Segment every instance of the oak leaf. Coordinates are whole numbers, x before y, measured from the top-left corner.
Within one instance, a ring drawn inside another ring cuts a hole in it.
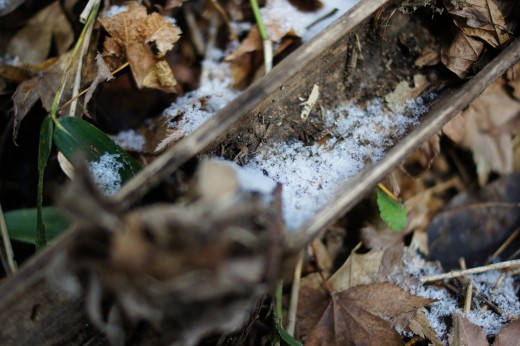
[[[394,321],[403,319],[404,314],[411,318],[417,309],[433,301],[431,300],[414,296],[406,292],[397,286],[387,283],[356,286],[341,292],[335,292],[328,296],[317,290],[307,287],[302,287],[300,294],[300,302],[298,316],[301,326],[301,330],[305,340],[305,345],[311,346],[318,345],[326,346],[331,345],[380,345],[383,339],[386,345],[402,345],[402,337],[394,330]],[[406,327],[400,324],[400,328]]]
[[[449,338],[449,344],[452,346],[487,346],[489,345],[486,338],[486,334],[483,329],[483,328],[474,324],[466,317],[460,313],[457,312],[452,315],[453,321],[453,326]]]
[[[179,39],[181,32],[179,28],[172,23],[168,22],[165,18],[156,13],[148,15],[145,7],[134,3],[129,3],[128,10],[111,17],[100,18],[99,21],[110,36],[104,42],[103,56],[123,60],[125,56],[129,63],[135,80],[139,88],[153,88],[169,92],[175,92],[176,81],[172,71],[165,59],[166,53],[172,49],[174,44]]]

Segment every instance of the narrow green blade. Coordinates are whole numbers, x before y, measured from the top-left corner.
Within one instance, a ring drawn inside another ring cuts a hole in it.
[[[53,121],[49,116],[46,116],[41,124],[38,155],[38,179],[37,202],[37,214],[36,235],[35,244],[38,249],[46,245],[47,241],[46,236],[45,225],[42,214],[43,196],[43,187],[44,171],[51,152],[52,147]]]
[[[37,208],[30,208],[28,209],[22,209],[6,212],[4,214],[9,236],[11,239],[32,244],[36,244],[35,230],[37,223]],[[68,228],[69,224],[68,220],[62,215],[56,207],[44,207],[41,214],[46,227],[46,238],[50,241],[54,239],[62,233]]]

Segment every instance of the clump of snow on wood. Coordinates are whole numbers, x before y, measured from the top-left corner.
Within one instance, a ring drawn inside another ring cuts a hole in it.
[[[190,134],[203,123],[213,115],[225,106],[239,94],[239,91],[232,88],[233,79],[229,64],[223,61],[225,55],[224,51],[215,48],[208,54],[210,58],[203,61],[201,79],[199,88],[179,98],[163,112],[163,117],[172,119],[168,125],[168,128],[176,130],[174,140]],[[156,150],[161,151],[173,138],[167,138],[163,143],[159,144]]]
[[[289,230],[295,230],[314,217],[315,213],[332,200],[340,185],[363,169],[366,162],[377,162],[382,158],[389,147],[395,144],[391,138],[397,139],[418,124],[418,119],[424,110],[408,116],[384,112],[382,101],[375,99],[364,109],[354,104],[349,104],[337,109],[327,111],[325,115],[326,128],[335,132],[336,136],[322,145],[316,144],[308,146],[297,140],[286,143],[279,143],[262,155],[253,157],[245,166],[266,173],[272,180],[282,183],[282,203],[285,222]],[[415,105],[423,101],[409,103]]]
[[[127,150],[139,152],[143,150],[143,147],[145,143],[145,138],[134,130],[130,129],[128,130],[122,131],[115,135],[110,136],[116,143],[122,147]]]
[[[306,41],[312,38],[358,2],[358,0],[322,0],[323,6],[321,9],[311,12],[303,12],[299,11],[287,0],[268,0],[265,5],[261,10],[261,15],[270,38],[276,41],[286,34],[284,33],[292,32]]]
[[[274,194],[277,185],[275,181],[264,175],[261,171],[248,167],[240,166],[233,162],[224,160],[224,159],[217,158],[218,161],[232,167],[235,171],[239,186],[242,191],[256,193],[260,194],[264,199],[265,203],[270,203]]]
[[[88,166],[91,176],[98,187],[99,187],[104,191],[106,195],[110,196],[116,193],[121,188],[122,180],[119,170],[123,168],[123,164],[119,162],[120,156],[119,154],[113,154],[105,153],[96,161],[89,162]]]
[[[128,6],[124,5],[119,6],[117,5],[112,5],[104,14],[103,12],[102,17],[108,18],[113,17],[124,12],[128,11]]]

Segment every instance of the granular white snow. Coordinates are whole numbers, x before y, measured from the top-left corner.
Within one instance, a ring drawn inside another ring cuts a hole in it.
[[[122,180],[119,170],[123,168],[123,164],[119,162],[120,156],[119,154],[113,154],[105,153],[100,157],[98,161],[89,162],[89,169],[91,176],[98,187],[108,196],[112,196],[121,188]]]
[[[125,149],[138,152],[142,151],[145,143],[145,138],[134,130],[130,129],[128,130],[122,131],[115,135],[110,136],[117,144]]]
[[[262,155],[253,157],[245,166],[267,174],[271,179],[282,184],[282,202],[284,218],[288,229],[295,230],[314,217],[319,210],[332,200],[339,186],[362,170],[367,162],[378,162],[384,155],[387,149],[395,144],[390,138],[399,138],[419,123],[419,118],[427,109],[416,106],[424,102],[420,99],[408,102],[407,107],[416,110],[414,114],[407,116],[385,112],[381,100],[375,99],[364,109],[354,104],[349,104],[325,113],[325,122],[326,128],[339,134],[334,138],[330,139],[323,145],[315,144],[309,147],[297,140],[276,144]]]
[[[102,15],[103,18],[110,18],[122,13],[128,11],[129,7],[125,5],[120,6],[116,5],[112,5],[106,12],[105,11]]]

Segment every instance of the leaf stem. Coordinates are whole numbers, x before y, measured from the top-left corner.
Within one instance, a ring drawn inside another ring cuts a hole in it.
[[[92,10],[90,12],[86,22],[75,46],[70,56],[68,64],[63,74],[59,85],[51,106],[50,112],[50,116],[55,123],[57,123],[57,119],[58,105],[60,100],[71,68],[77,54],[82,45],[84,39],[87,31],[87,28],[91,25],[92,21],[96,18],[100,3],[100,0],[95,0]]]
[[[272,43],[270,39],[262,19],[259,7],[257,0],[250,0],[250,2],[259,30],[261,38],[263,43],[264,57],[265,73],[267,74],[272,68],[273,52]]]

